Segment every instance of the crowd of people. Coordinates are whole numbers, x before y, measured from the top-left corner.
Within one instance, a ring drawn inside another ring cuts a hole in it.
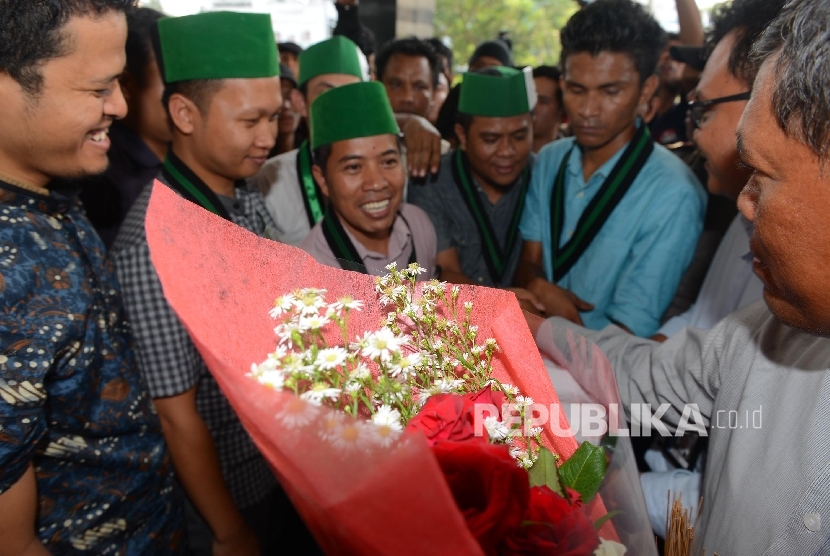
[[[171,18],[126,0],[0,0],[0,454],[0,556],[70,553],[236,555],[321,552],[228,402],[188,333],[166,301],[143,226],[154,187],[164,187],[259,236],[295,246],[325,265],[375,275],[416,262],[426,271],[421,278],[511,290],[526,312],[554,320],[555,340],[566,354],[576,334],[597,344],[614,363],[623,403],[671,404],[662,419],[676,427],[688,404],[697,404],[709,434],[692,435],[682,453],[669,441],[651,438],[640,449],[643,485],[654,530],[663,536],[668,492],[681,493],[689,506],[704,497],[697,542],[722,554],[828,554],[830,509],[827,429],[830,412],[830,280],[823,264],[830,252],[824,222],[830,210],[830,182],[826,170],[830,139],[830,6],[822,0],[731,0],[716,8],[705,31],[694,0],[676,0],[681,33],[668,36],[645,8],[631,0],[600,0],[584,5],[560,31],[561,59],[535,68],[515,66],[509,38],[480,42],[459,76],[452,52],[439,39],[399,38],[380,46],[359,19],[357,0],[336,0],[339,19],[333,37],[305,48],[275,41],[269,15],[223,11]],[[763,410],[762,428],[721,427],[720,412]]]

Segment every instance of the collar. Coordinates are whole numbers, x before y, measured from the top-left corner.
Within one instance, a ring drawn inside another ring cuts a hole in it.
[[[588,183],[598,177],[600,183],[605,180],[621,157],[630,143],[630,140],[622,146],[604,163],[599,167],[585,184],[587,187]],[[574,140],[577,148],[568,161],[567,170],[568,174],[573,177],[577,177],[584,182],[583,170],[582,166],[583,154],[582,147]],[[642,119],[638,118],[636,129],[644,125]]]
[[[188,180],[195,185],[210,190],[209,186],[197,175],[180,159],[176,155],[171,148],[168,152],[167,156],[173,166]],[[247,180],[241,179],[234,182],[235,191],[235,195],[238,196],[237,192],[239,188],[246,188],[247,184]],[[220,194],[213,193],[218,196]]]
[[[398,259],[403,253],[407,252],[410,245],[413,240],[409,229],[401,216],[400,208],[394,221],[389,240],[388,250],[388,255],[367,249],[350,231],[346,225],[343,225],[343,229],[351,241],[364,264],[367,259],[394,261]],[[381,268],[379,270],[385,270]]]
[[[1,176],[0,177],[0,189],[4,190],[20,198],[16,203],[21,205],[25,203],[22,199],[31,199],[37,201],[36,207],[43,212],[52,213],[67,213],[71,209],[74,199],[69,195],[48,190],[48,189],[29,185]]]

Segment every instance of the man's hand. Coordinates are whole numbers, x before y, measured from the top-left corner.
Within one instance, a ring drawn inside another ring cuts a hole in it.
[[[437,129],[423,117],[411,114],[396,114],[396,118],[404,137],[408,170],[411,177],[421,178],[426,177],[428,173],[436,174],[440,166],[441,150],[441,136]]]
[[[521,308],[525,311],[538,316],[543,317],[545,316],[545,307],[536,295],[535,295],[528,290],[523,288],[505,288],[509,291],[513,292],[516,296]]]
[[[215,537],[213,544],[212,556],[260,556],[260,549],[258,539],[252,530],[243,522],[238,530],[224,538]]]
[[[536,296],[545,308],[545,316],[549,317],[554,316],[560,316],[577,324],[583,325],[579,312],[589,311],[593,309],[593,305],[579,298],[573,293],[556,285],[552,284],[541,278],[537,278],[528,285],[528,290]]]

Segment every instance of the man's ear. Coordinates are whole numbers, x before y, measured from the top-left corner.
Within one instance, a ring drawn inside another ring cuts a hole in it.
[[[320,187],[322,193],[327,197],[329,197],[329,190],[328,185],[326,181],[324,173],[322,169],[317,163],[312,166],[312,174],[315,180]]]
[[[455,123],[454,130],[459,142],[459,148],[464,151],[466,151],[466,142],[467,140],[466,133],[463,127],[460,123]]]
[[[179,132],[185,135],[189,135],[193,133],[194,129],[194,123],[197,118],[201,118],[201,114],[195,103],[190,99],[178,93],[174,93],[168,100],[168,108],[172,124]]]
[[[303,118],[308,119],[308,107],[305,100],[305,97],[302,93],[298,88],[293,88],[290,94],[290,100],[293,108],[302,115]]]
[[[645,81],[642,87],[641,95],[639,101],[640,113],[643,114],[648,112],[650,102],[656,93],[660,83],[659,77],[655,74],[651,74]]]

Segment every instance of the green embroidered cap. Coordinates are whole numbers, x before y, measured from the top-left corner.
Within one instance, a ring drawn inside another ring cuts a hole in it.
[[[310,46],[299,55],[299,87],[313,78],[325,74],[342,74],[353,75],[363,80],[364,76],[360,61],[362,55],[354,42],[344,36],[336,36]]]
[[[315,148],[343,140],[389,134],[398,135],[400,132],[383,84],[375,81],[355,83],[331,89],[315,99],[310,108],[311,136],[311,147]]]
[[[264,14],[225,12],[207,12],[188,16],[163,18],[158,21],[159,42],[164,79],[166,83],[200,79],[258,78],[279,76],[279,64],[270,15]]]
[[[460,94],[458,111],[475,116],[492,117],[510,117],[530,112],[536,105],[536,91],[530,68],[520,71],[512,68],[501,66],[486,68],[487,73],[475,72],[467,72],[464,76]]]

